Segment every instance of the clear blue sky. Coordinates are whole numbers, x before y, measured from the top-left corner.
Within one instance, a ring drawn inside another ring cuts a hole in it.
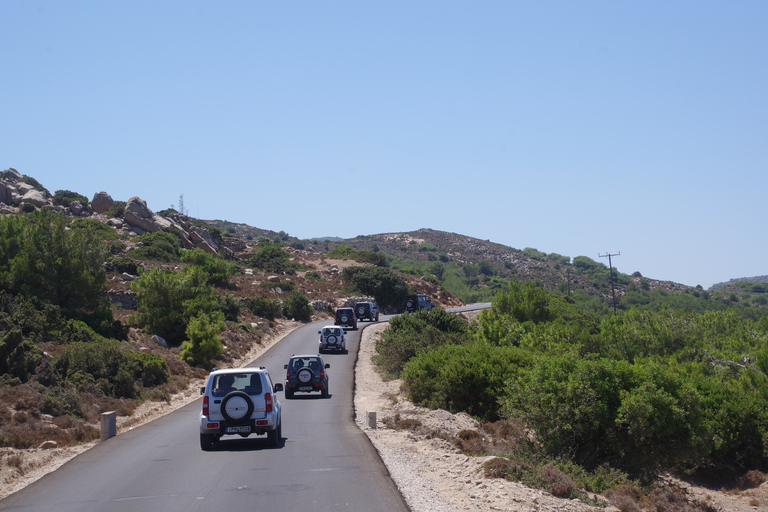
[[[89,197],[103,190],[119,201],[139,196],[155,211],[178,205],[181,194],[190,215],[205,219],[222,219],[308,238],[322,236],[344,237],[431,228],[571,257],[621,253],[612,261],[620,271],[704,287],[733,278],[768,274],[765,203],[768,180],[768,11],[767,1],[480,1],[136,1],[132,2],[0,0],[0,165],[33,177],[51,191],[67,189]]]

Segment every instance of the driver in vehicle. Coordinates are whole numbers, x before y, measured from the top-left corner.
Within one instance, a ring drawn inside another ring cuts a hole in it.
[[[213,396],[217,397],[221,397],[225,396],[229,393],[237,390],[233,386],[235,379],[234,375],[227,374],[221,375],[218,381],[218,387],[212,391]]]

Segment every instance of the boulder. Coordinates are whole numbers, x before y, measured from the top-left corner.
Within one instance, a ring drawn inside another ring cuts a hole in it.
[[[214,256],[218,254],[218,251],[210,245],[205,241],[198,242],[200,243],[195,244],[195,248],[198,248],[210,254],[214,255]]]
[[[124,218],[132,227],[137,228],[144,232],[158,232],[161,228],[155,223],[154,214],[147,206],[146,202],[138,197],[132,197],[127,203],[124,212]]]
[[[193,226],[189,232],[189,236],[192,242],[196,244],[203,242],[207,243],[210,247],[214,249],[218,249],[218,246],[213,239],[209,230],[197,226]]]
[[[75,200],[71,202],[69,206],[69,210],[73,216],[80,216],[83,212],[87,212],[87,206],[82,204],[80,201]]]
[[[20,199],[19,204],[26,203],[30,203],[39,208],[40,208],[48,204],[48,201],[44,193],[40,191],[35,189],[31,189],[24,194]]]
[[[114,204],[114,200],[112,198],[108,193],[102,191],[95,194],[91,202],[91,206],[94,212],[99,213],[103,213],[107,211]]]
[[[15,180],[19,180],[22,176],[23,175],[13,168],[9,168],[1,172],[0,174],[0,178]]]
[[[0,203],[2,203],[11,206],[16,206],[21,197],[15,184],[15,183],[7,181],[0,180]]]

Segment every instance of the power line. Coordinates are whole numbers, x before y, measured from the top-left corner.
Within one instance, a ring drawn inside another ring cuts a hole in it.
[[[598,253],[598,257],[607,257],[609,260],[609,264],[611,284],[613,304],[614,315],[616,315],[616,306],[615,289],[613,276],[612,269],[612,262],[611,257],[620,255],[620,250],[619,253],[613,254],[607,253],[603,255]]]

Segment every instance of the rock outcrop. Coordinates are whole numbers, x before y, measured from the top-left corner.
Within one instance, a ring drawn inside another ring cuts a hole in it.
[[[46,208],[68,215],[78,217],[94,217],[124,234],[132,236],[155,232],[173,230],[180,237],[182,245],[188,249],[199,248],[211,254],[217,255],[220,248],[210,230],[189,224],[186,217],[182,215],[161,215],[153,212],[141,198],[133,197],[127,202],[123,212],[123,218],[105,218],[102,214],[108,211],[116,201],[107,193],[102,191],[95,194],[90,205],[79,201],[72,201],[68,206],[54,205],[52,195],[33,179],[23,175],[12,167],[0,172],[0,214],[13,214],[19,212],[19,207],[26,203],[39,209]],[[242,249],[244,242],[240,241],[238,247]]]

